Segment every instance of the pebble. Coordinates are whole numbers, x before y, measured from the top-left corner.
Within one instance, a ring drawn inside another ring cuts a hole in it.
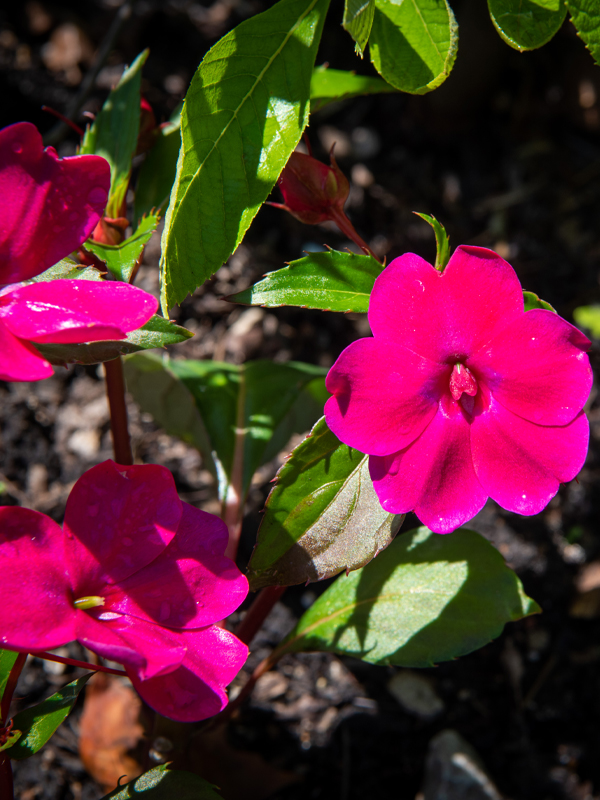
[[[474,748],[458,733],[450,728],[439,732],[430,742],[426,763],[426,772],[422,796],[423,800],[502,800],[502,797],[486,772],[484,766]]]
[[[407,712],[423,719],[430,719],[440,714],[444,709],[444,703],[435,691],[432,684],[427,678],[409,670],[405,670],[395,673],[387,685],[388,690],[398,702]]]

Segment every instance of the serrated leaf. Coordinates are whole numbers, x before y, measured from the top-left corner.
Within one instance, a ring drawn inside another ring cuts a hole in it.
[[[368,456],[340,443],[322,418],[316,424],[308,437],[296,447],[278,473],[275,485],[268,497],[258,534],[258,539],[248,567],[248,576],[252,591],[271,585],[289,585],[321,580],[337,574],[343,570],[354,570],[363,566],[389,545],[398,531],[404,517],[390,514],[383,510],[375,493],[368,469]]]
[[[180,123],[170,123],[159,130],[158,138],[142,164],[138,176],[135,193],[134,208],[134,217],[135,225],[145,215],[149,214],[155,209],[161,211],[167,205],[176,174],[178,157],[181,143]]]
[[[268,274],[260,281],[248,289],[226,298],[234,302],[267,307],[276,307],[285,305],[342,312],[367,312],[370,294],[375,280],[384,267],[371,256],[331,251],[314,253],[290,263],[288,267]]]
[[[503,40],[512,47],[521,52],[538,48],[547,43],[559,30],[566,16],[566,7],[563,0],[488,0],[488,8],[493,24]]]
[[[524,305],[524,311],[528,311],[537,308],[548,310],[557,313],[555,309],[547,302],[539,298],[537,294],[527,291],[523,291]]]
[[[142,327],[129,333],[125,339],[99,341],[82,344],[35,344],[35,346],[50,363],[56,366],[66,366],[72,363],[90,365],[112,360],[120,356],[140,351],[178,343],[191,338],[194,334],[186,329],[158,315],[154,315]]]
[[[448,76],[454,64],[458,46],[458,27],[452,10],[445,0],[375,0],[376,7],[369,44],[371,61],[382,77],[396,89],[415,94],[424,94],[438,87]]]
[[[355,72],[331,69],[326,64],[313,69],[311,81],[311,112],[313,113],[331,103],[363,95],[382,93],[397,93],[396,89],[385,81],[380,78],[358,75]]]
[[[134,234],[119,245],[110,245],[96,242],[89,238],[84,244],[84,249],[89,251],[106,264],[108,270],[120,281],[129,282],[138,261],[141,257],[145,246],[156,229],[159,219],[158,214],[150,214],[141,220]]]
[[[588,306],[581,306],[574,309],[573,314],[573,318],[578,326],[588,329],[593,338],[600,338],[600,305],[590,305]]]
[[[39,704],[16,714],[13,720],[14,728],[22,732],[22,735],[15,745],[4,752],[12,759],[21,760],[29,757],[40,750],[43,745],[48,741],[73,708],[79,694],[89,679],[94,673],[90,672],[63,687],[56,693]]]
[[[139,130],[141,89],[141,71],[150,51],[144,50],[124,72],[116,87],[112,90],[94,122],[85,132],[80,150],[82,154],[95,154],[105,157],[111,168],[111,183],[108,202],[105,213],[110,218],[120,217],[125,199],[131,173],[131,162],[136,149]]]
[[[433,228],[436,241],[436,253],[435,268],[442,272],[448,262],[450,255],[449,238],[443,225],[433,216],[418,212],[413,212],[418,216],[428,223]]]
[[[252,361],[240,366],[212,361],[164,360],[148,354],[139,354],[124,360],[128,388],[143,410],[152,414],[157,423],[172,435],[180,436],[200,450],[206,463],[217,462],[213,468],[219,475],[221,499],[226,496],[231,484],[234,467],[239,473],[239,490],[244,497],[257,466],[273,457],[287,442],[291,434],[309,429],[321,412],[326,395],[323,376],[327,370],[307,364],[293,363],[279,364],[268,361]]]
[[[597,0],[567,0],[567,7],[574,25],[577,31],[578,35],[583,41],[597,64],[600,65],[600,7]]]
[[[215,787],[195,774],[186,771],[174,770],[169,769],[169,765],[159,765],[124,785],[119,787],[109,794],[104,796],[101,800],[132,800],[139,798],[143,800],[194,800],[222,800],[220,795],[215,791]]]
[[[354,656],[370,663],[411,667],[426,667],[472,652],[499,635],[506,623],[539,611],[537,604],[525,595],[518,577],[508,568],[499,552],[479,534],[462,528],[443,537],[422,527],[397,537],[387,549],[362,569],[340,577],[319,597],[273,655],[310,650],[325,651]]]
[[[103,280],[102,274],[96,269],[92,267],[83,267],[79,264],[71,259],[65,258],[44,272],[31,279],[28,283],[39,282],[44,282],[61,279],[91,280],[98,281]]]
[[[11,670],[19,654],[17,652],[5,650],[0,650],[0,700],[2,699]]]
[[[344,12],[342,25],[346,31],[348,31],[356,43],[356,52],[362,58],[369,38],[373,22],[375,7],[375,0],[345,0]]]
[[[163,234],[161,268],[161,299],[163,311],[184,299],[214,273],[237,247],[261,205],[266,199],[299,140],[309,118],[310,80],[329,0],[280,0],[273,7],[243,22],[224,37],[207,53],[193,79],[185,99],[181,120],[182,145]]]

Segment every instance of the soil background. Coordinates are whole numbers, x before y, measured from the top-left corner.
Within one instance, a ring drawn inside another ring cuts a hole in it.
[[[414,673],[321,654],[288,657],[258,685],[253,697],[217,743],[197,737],[179,762],[221,785],[226,800],[319,798],[413,800],[421,791],[428,772],[427,754],[434,736],[450,727],[473,745],[501,795],[514,800],[600,799],[600,582],[599,487],[600,409],[595,388],[588,406],[592,432],[588,460],[577,482],[564,486],[542,514],[528,519],[502,511],[492,501],[470,525],[496,544],[544,613],[508,626],[501,638],[465,658]],[[484,0],[460,0],[453,4],[461,30],[457,66],[440,89],[426,96],[391,95],[367,97],[329,107],[313,116],[308,133],[316,155],[324,159],[334,141],[340,166],[353,181],[347,210],[356,228],[378,254],[391,259],[409,250],[433,260],[436,249],[431,229],[411,211],[433,213],[447,228],[452,246],[465,243],[491,247],[513,264],[525,289],[536,292],[569,320],[576,306],[600,301],[600,72],[569,23],[541,50],[520,55],[502,42],[492,27]],[[329,366],[350,341],[369,332],[364,317],[291,309],[245,309],[219,299],[324,243],[341,250],[352,245],[332,227],[306,227],[279,210],[263,207],[240,248],[210,282],[176,309],[175,317],[197,336],[172,350],[172,357],[213,358],[239,363],[250,358],[295,359]],[[68,491],[84,470],[112,455],[102,369],[75,366],[37,384],[0,384],[0,503],[28,505],[61,520]],[[56,121],[39,107],[67,108],[118,10],[119,2],[40,2],[5,4],[0,12],[0,126],[27,119],[47,133]],[[189,0],[137,0],[81,110],[95,113],[127,63],[149,46],[142,90],[162,122],[181,100],[201,57],[228,29],[270,5],[260,0],[217,0],[211,5]],[[94,800],[104,793],[85,771],[77,750],[79,706],[41,754],[15,767],[18,800]],[[196,451],[161,431],[130,401],[131,427],[137,461],[163,464],[173,471],[183,500],[217,512],[215,488]],[[326,584],[290,588],[255,641],[247,675]],[[341,27],[342,0],[333,0],[317,62],[374,75],[370,65],[354,56],[353,43]],[[79,672],[32,659],[17,690],[19,708],[39,701]],[[248,504],[239,564],[243,567],[251,552],[261,507],[278,462],[259,471]],[[158,293],[158,236],[148,245],[137,285]],[[153,744],[154,763],[168,760],[168,730]],[[78,138],[70,134],[57,145],[62,155],[74,154]],[[597,371],[600,351],[596,341],[591,356]],[[414,518],[405,521],[404,531],[418,524]]]

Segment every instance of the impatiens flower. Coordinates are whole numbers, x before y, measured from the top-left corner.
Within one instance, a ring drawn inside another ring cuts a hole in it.
[[[0,130],[0,284],[9,284],[0,293],[0,380],[37,381],[52,374],[52,367],[31,343],[50,344],[81,343],[109,339],[124,339],[129,332],[142,326],[157,310],[157,300],[138,288],[116,282],[64,280],[13,285],[38,275],[78,248],[90,235],[100,220],[107,200],[110,183],[110,168],[105,159],[90,154],[60,159],[52,148],[43,149],[41,136],[33,125],[24,121]]]
[[[218,713],[227,702],[225,687],[235,677],[247,657],[247,647],[228,631],[215,625],[238,607],[248,593],[247,581],[232,561],[223,555],[228,541],[227,528],[219,518],[179,501],[171,473],[160,465],[120,466],[109,460],[87,471],[75,485],[67,503],[63,530],[44,514],[20,507],[0,507],[0,646],[28,653],[56,648],[75,639],[103,657],[121,663],[144,700],[162,715],[182,721],[196,721]]]
[[[327,389],[334,395],[326,402],[325,413],[329,427],[345,443],[370,455],[369,466],[375,490],[384,509],[393,514],[413,511],[433,531],[447,534],[474,516],[490,496],[505,509],[525,515],[538,514],[558,491],[559,484],[575,478],[587,455],[589,425],[582,410],[593,384],[586,337],[555,313],[541,309],[524,310],[522,289],[512,267],[489,249],[463,246],[456,250],[442,274],[414,253],[395,259],[377,279],[370,299],[369,321],[374,337],[358,340],[345,349],[327,376]]]

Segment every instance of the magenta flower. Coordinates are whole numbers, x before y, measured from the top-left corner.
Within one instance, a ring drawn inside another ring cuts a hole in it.
[[[171,473],[160,465],[120,466],[109,460],[87,471],[76,483],[68,499],[63,530],[46,515],[19,507],[0,507],[0,641],[5,648],[32,653],[55,648],[75,639],[105,658],[122,663],[141,697],[162,715],[182,721],[196,721],[216,714],[227,702],[225,687],[237,674],[247,657],[247,647],[217,623],[237,608],[249,592],[247,580],[224,554],[228,539],[227,528],[219,518],[179,501]]]
[[[52,148],[43,149],[41,136],[33,125],[24,121],[0,130],[0,284],[15,284],[38,275],[78,248],[89,236],[102,216],[110,184],[110,168],[105,159],[91,154],[60,159]],[[0,380],[38,380],[52,375],[52,368],[31,343],[79,343],[109,339],[121,339],[145,323],[157,310],[157,301],[150,295],[135,287],[115,282],[95,282],[62,280],[25,285],[6,286],[0,293]]]
[[[582,333],[551,311],[536,309],[524,312],[522,288],[512,267],[493,252],[484,248],[459,246],[442,274],[417,255],[407,254],[393,261],[377,279],[370,299],[369,320],[374,337],[358,340],[344,350],[327,376],[327,388],[333,395],[324,406],[328,425],[343,442],[369,455],[370,473],[381,504],[390,513],[414,512],[432,531],[448,533],[474,516],[490,496],[505,509],[526,515],[538,514],[556,493],[560,483],[573,479],[582,467],[587,453],[589,426],[582,409],[591,390],[592,374],[586,351],[591,344]]]

